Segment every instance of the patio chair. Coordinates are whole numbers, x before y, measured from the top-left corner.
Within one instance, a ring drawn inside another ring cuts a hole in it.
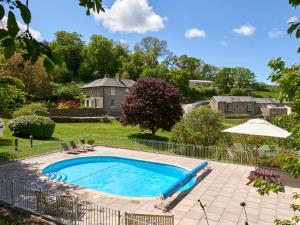
[[[80,204],[79,199],[78,197],[74,198],[76,197],[69,195],[57,195],[56,198],[57,211],[57,215],[63,217],[70,218],[75,221],[80,219],[83,215],[82,206],[84,205]]]
[[[56,206],[56,200],[53,198],[48,197],[50,196],[46,196],[46,194],[40,190],[35,190],[34,193],[35,193],[36,201],[36,209],[38,213],[44,214],[55,215],[57,209]]]
[[[76,150],[72,149],[74,150],[70,150],[68,145],[66,143],[62,142],[61,145],[65,153],[72,154],[79,154],[80,152]]]

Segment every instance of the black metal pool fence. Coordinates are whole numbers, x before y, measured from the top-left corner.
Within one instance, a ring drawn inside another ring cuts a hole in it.
[[[208,159],[216,161],[221,161],[246,165],[253,164],[255,159],[255,150],[250,148],[245,150],[240,146],[230,147],[210,146],[206,147],[197,145],[193,145],[166,141],[123,137],[96,135],[87,135],[89,136],[73,137],[72,139],[41,142],[37,143],[34,142],[32,147],[29,145],[21,145],[17,147],[13,146],[6,147],[4,148],[0,147],[0,162],[5,162],[13,160],[22,159],[29,157],[62,151],[61,142],[67,143],[72,140],[75,140],[75,142],[93,140],[95,145],[127,149],[143,151],[166,154],[178,155],[203,159]],[[260,152],[260,157],[267,157],[276,154],[276,151],[272,150],[264,150]]]
[[[122,213],[121,211],[103,207],[93,203],[85,201],[81,201],[77,198],[71,195],[51,193],[40,189],[35,189],[15,182],[11,180],[0,179],[0,202],[11,208],[25,211],[54,221],[61,224],[72,225],[152,225],[135,218],[129,213]]]

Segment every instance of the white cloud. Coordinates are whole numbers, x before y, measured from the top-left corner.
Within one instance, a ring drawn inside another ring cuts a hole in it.
[[[42,39],[42,36],[40,32],[31,28],[29,30],[33,38],[34,38],[39,41],[43,40]],[[19,34],[20,35],[26,30],[27,26],[24,24],[18,21],[17,22],[20,29]],[[3,29],[3,28],[6,29],[7,25],[7,17],[4,17],[0,22],[0,28]]]
[[[268,32],[268,36],[270,39],[274,39],[280,36],[284,35],[284,32],[280,30],[276,30],[276,29],[272,31],[270,31]]]
[[[156,32],[164,28],[164,21],[166,19],[155,13],[150,5],[149,6],[148,0],[116,0],[110,8],[106,8],[104,13],[103,11],[99,14],[93,14],[96,21],[102,22],[103,26],[111,32],[132,33],[137,33]]]
[[[250,36],[254,34],[256,30],[256,28],[249,24],[245,24],[247,25],[242,25],[241,27],[233,29],[234,32],[241,35],[246,36]]]
[[[290,18],[289,19],[287,22],[288,23],[294,23],[298,21],[298,17],[296,16],[294,16]]]
[[[187,30],[184,35],[187,39],[198,38],[202,38],[206,36],[206,32],[204,30],[196,29],[198,28],[193,28],[188,30]]]

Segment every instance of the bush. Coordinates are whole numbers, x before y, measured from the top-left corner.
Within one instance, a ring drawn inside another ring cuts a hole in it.
[[[55,116],[50,118],[57,123],[85,123],[100,122],[107,123],[111,121],[109,118],[105,117],[101,118],[97,118],[81,117],[82,118],[76,117],[61,117]]]
[[[44,105],[40,103],[33,103],[29,105],[26,105],[16,110],[12,115],[13,118],[16,118],[22,116],[32,115],[41,116],[45,116],[43,117],[49,116],[49,113],[46,107],[44,107]]]
[[[273,156],[262,157],[259,161],[259,164],[264,166],[282,169],[291,173],[291,175],[295,177],[299,177],[300,175],[300,159],[298,153],[290,150],[281,150]]]
[[[213,110],[206,106],[202,106],[194,109],[184,117],[175,125],[171,131],[171,138],[174,142],[198,145],[206,147],[212,145],[216,145],[223,137],[224,139],[224,134],[221,132],[223,128],[222,122],[223,116],[218,112]]]
[[[91,139],[86,142],[90,145],[93,145],[95,142],[95,140]]]
[[[0,84],[6,85],[10,85],[15,86],[19,89],[23,90],[25,89],[25,85],[24,85],[23,81],[17,78],[9,76],[0,76]]]
[[[54,131],[55,125],[54,121],[49,118],[45,117],[37,116],[33,116],[29,115],[31,116],[22,116],[15,119],[9,121],[8,126],[13,133],[13,135],[21,137],[28,137],[32,134],[33,138],[40,139],[50,139]]]
[[[230,95],[233,96],[248,96],[249,93],[244,89],[240,88],[232,88],[230,92]]]

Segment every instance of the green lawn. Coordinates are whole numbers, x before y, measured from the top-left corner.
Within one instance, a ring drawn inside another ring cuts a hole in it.
[[[81,138],[87,140],[91,139],[95,140],[97,144],[105,145],[109,146],[145,150],[151,151],[156,147],[154,143],[133,140],[129,138],[150,139],[150,135],[146,133],[141,132],[138,127],[123,127],[118,121],[114,120],[110,123],[104,123],[100,122],[96,123],[56,123],[55,131],[52,140],[34,140],[34,145],[31,149],[29,140],[24,138],[18,138],[19,145],[19,149],[14,149],[14,142],[15,138],[7,127],[8,120],[4,119],[6,129],[5,127],[4,135],[0,142],[0,157],[17,158],[29,156],[37,154],[60,150],[61,148],[59,141],[63,140],[67,142],[71,140],[77,141]],[[223,124],[225,128],[231,127],[245,121],[240,119],[225,119]],[[166,142],[170,136],[169,132],[158,131],[155,138]],[[9,155],[4,154],[3,152],[9,152]]]
[[[18,138],[19,146],[19,151],[15,151],[14,144],[15,137],[12,134],[7,126],[8,119],[4,119],[5,126],[4,135],[0,141],[0,152],[11,152],[14,156],[19,157],[29,156],[38,153],[45,153],[51,151],[56,151],[61,148],[58,141],[62,140],[67,141],[73,140],[77,141],[81,138],[95,140],[97,144],[100,144],[118,147],[139,148],[147,151],[149,147],[145,145],[139,144],[136,141],[128,139],[131,137],[136,138],[147,139],[150,134],[142,133],[138,127],[123,127],[118,121],[114,120],[110,123],[104,123],[100,122],[96,123],[56,123],[55,131],[51,140],[34,140],[34,147],[30,149],[30,144],[29,139],[23,138]],[[157,131],[156,138],[163,140],[168,140],[170,132]]]

